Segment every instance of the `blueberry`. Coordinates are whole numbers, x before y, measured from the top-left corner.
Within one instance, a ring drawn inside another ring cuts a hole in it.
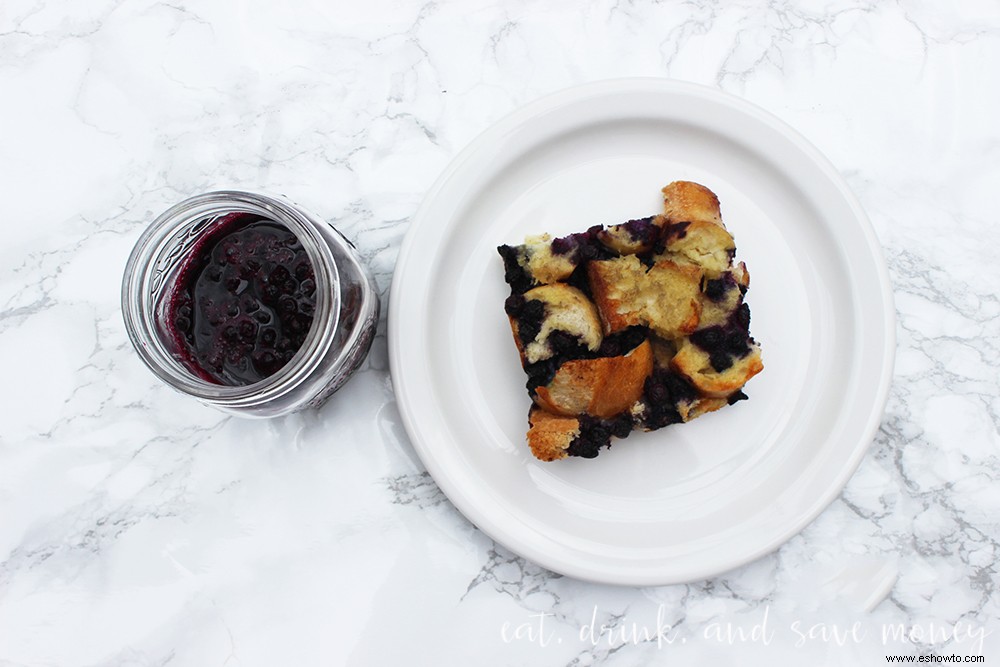
[[[519,294],[515,294],[510,296],[505,300],[504,307],[506,314],[514,318],[519,317],[525,304],[525,298]]]
[[[747,400],[748,396],[741,390],[737,390],[727,398],[727,404],[732,405],[743,400]]]
[[[620,356],[622,352],[622,347],[619,341],[616,339],[609,338],[604,340],[600,349],[601,355],[611,357],[616,356]]]
[[[271,283],[278,284],[285,283],[290,277],[290,272],[282,266],[276,266],[271,272],[268,277],[268,278]]]
[[[724,333],[720,327],[714,326],[694,332],[690,337],[691,342],[706,351],[710,352],[718,348],[723,344],[724,338]]]
[[[612,436],[619,438],[624,438],[628,436],[632,430],[633,426],[631,417],[626,413],[624,413],[613,420],[610,425]]]
[[[646,217],[648,218],[634,219],[622,224],[621,228],[625,231],[633,242],[648,244],[653,242],[659,232],[659,228],[653,223],[653,217]]]
[[[239,329],[240,338],[246,341],[252,341],[256,336],[258,325],[252,321],[246,320],[240,324]]]
[[[519,335],[523,344],[526,345],[535,340],[541,330],[542,322],[545,315],[545,306],[542,301],[533,299],[526,302],[522,309],[518,322]]]
[[[710,364],[715,371],[720,373],[725,371],[733,365],[732,357],[728,353],[721,351],[715,351],[710,354]]]
[[[650,400],[656,403],[662,403],[667,400],[668,394],[666,387],[660,382],[651,380],[647,381],[645,389],[646,393]]]
[[[744,302],[734,311],[730,318],[730,326],[741,330],[745,332],[749,330],[750,320],[750,312],[748,304]]]
[[[686,221],[680,221],[682,222],[670,223],[664,226],[663,231],[664,235],[678,240],[686,237],[687,229],[690,225],[690,222]]]
[[[707,297],[713,301],[719,301],[724,298],[727,287],[726,282],[722,279],[718,279],[714,280],[706,280],[704,292]]]
[[[551,253],[558,255],[565,255],[567,254],[577,247],[577,240],[571,235],[569,236],[555,239],[551,244]]]
[[[280,295],[280,290],[275,284],[267,284],[262,291],[262,300],[266,303],[272,303],[276,301]]]
[[[513,293],[521,294],[531,288],[534,283],[533,279],[520,265],[518,258],[519,250],[515,247],[505,245],[497,246],[498,253],[502,256],[505,272],[504,279],[511,288]]]
[[[748,350],[747,337],[745,333],[741,331],[731,331],[726,335],[725,344],[726,351],[735,356],[744,356]]]

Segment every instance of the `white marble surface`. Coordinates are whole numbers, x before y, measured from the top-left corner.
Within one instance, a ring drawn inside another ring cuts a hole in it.
[[[889,653],[984,654],[987,664],[1000,659],[1000,484],[1000,301],[996,292],[1000,169],[1000,9],[995,2],[575,2],[304,2],[165,3],[142,0],[5,0],[0,6],[0,191],[4,198],[0,252],[0,364],[9,379],[0,389],[0,665],[633,665],[880,664]],[[598,586],[552,575],[498,547],[463,519],[428,478],[402,430],[388,375],[384,324],[365,368],[322,410],[268,422],[232,420],[166,389],[139,363],[123,332],[117,294],[125,258],[144,224],[174,201],[222,185],[281,192],[317,211],[355,239],[385,292],[408,219],[440,169],[476,134],[519,104],[571,84],[632,74],[662,76],[712,85],[754,101],[800,130],[842,171],[869,212],[885,250],[895,288],[899,348],[894,386],[879,437],[839,500],[778,552],[708,582],[644,589]],[[892,590],[870,613],[861,608],[881,583]],[[901,623],[916,642],[881,635]],[[665,641],[656,641],[657,624],[673,626]],[[837,577],[859,588],[837,592]]]

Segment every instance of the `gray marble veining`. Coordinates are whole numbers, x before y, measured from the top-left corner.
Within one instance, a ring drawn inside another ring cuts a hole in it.
[[[754,2],[422,2],[197,4],[126,0],[81,3],[10,0],[0,10],[0,165],[5,203],[0,261],[0,366],[8,370],[0,406],[0,665],[519,664],[876,664],[888,653],[960,652],[1000,657],[997,559],[1000,539],[1000,316],[997,211],[1000,13],[995,3]],[[389,380],[384,321],[369,360],[344,391],[321,410],[263,423],[226,418],[159,385],[133,354],[120,322],[119,287],[123,264],[142,227],[166,207],[193,193],[228,186],[281,192],[325,217],[356,242],[385,298],[406,224],[440,170],[473,137],[506,113],[540,95],[587,80],[636,75],[674,77],[732,91],[776,114],[812,140],[843,173],[872,218],[891,272],[898,318],[898,358],[886,415],[870,452],[838,500],[779,551],[707,582],[645,589],[599,586],[552,574],[496,545],[462,517],[437,488],[406,440]],[[886,600],[866,614],[817,586],[851,565],[872,563],[888,563],[899,574]],[[817,625],[848,627],[860,621],[865,637],[798,637]],[[883,631],[901,624],[927,630],[912,641],[883,641]],[[724,630],[756,626],[762,635],[741,640]]]

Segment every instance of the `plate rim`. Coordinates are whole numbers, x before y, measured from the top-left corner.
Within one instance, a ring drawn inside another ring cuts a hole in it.
[[[652,586],[700,581],[733,570],[775,551],[813,522],[841,493],[871,447],[883,417],[892,383],[896,349],[896,317],[892,287],[884,252],[867,214],[841,174],[827,157],[801,133],[770,112],[740,97],[709,86],[659,77],[629,77],[606,79],[563,88],[540,97],[510,112],[481,132],[453,157],[435,180],[412,217],[396,260],[389,292],[387,337],[390,378],[402,422],[416,453],[432,478],[452,504],[465,518],[496,542],[514,553],[556,573],[591,582],[617,585]],[[771,541],[736,558],[724,569],[714,568],[672,576],[666,573],[661,575],[617,576],[595,568],[554,561],[530,545],[512,546],[504,533],[456,488],[441,468],[423,439],[416,416],[411,412],[407,396],[411,389],[401,369],[400,295],[404,271],[410,263],[416,235],[440,191],[468,161],[496,139],[534,117],[568,103],[628,90],[632,92],[653,92],[689,95],[722,105],[753,117],[784,136],[821,171],[849,207],[866,246],[878,279],[884,341],[877,391],[858,445],[824,493]]]

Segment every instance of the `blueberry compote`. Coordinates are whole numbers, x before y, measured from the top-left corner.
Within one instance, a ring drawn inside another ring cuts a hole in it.
[[[257,382],[272,375],[288,363],[303,344],[313,322],[316,284],[312,263],[298,238],[284,226],[271,220],[247,213],[231,213],[213,222],[211,230],[204,234],[180,268],[166,312],[166,327],[183,362],[202,379],[222,385],[243,386]]]

